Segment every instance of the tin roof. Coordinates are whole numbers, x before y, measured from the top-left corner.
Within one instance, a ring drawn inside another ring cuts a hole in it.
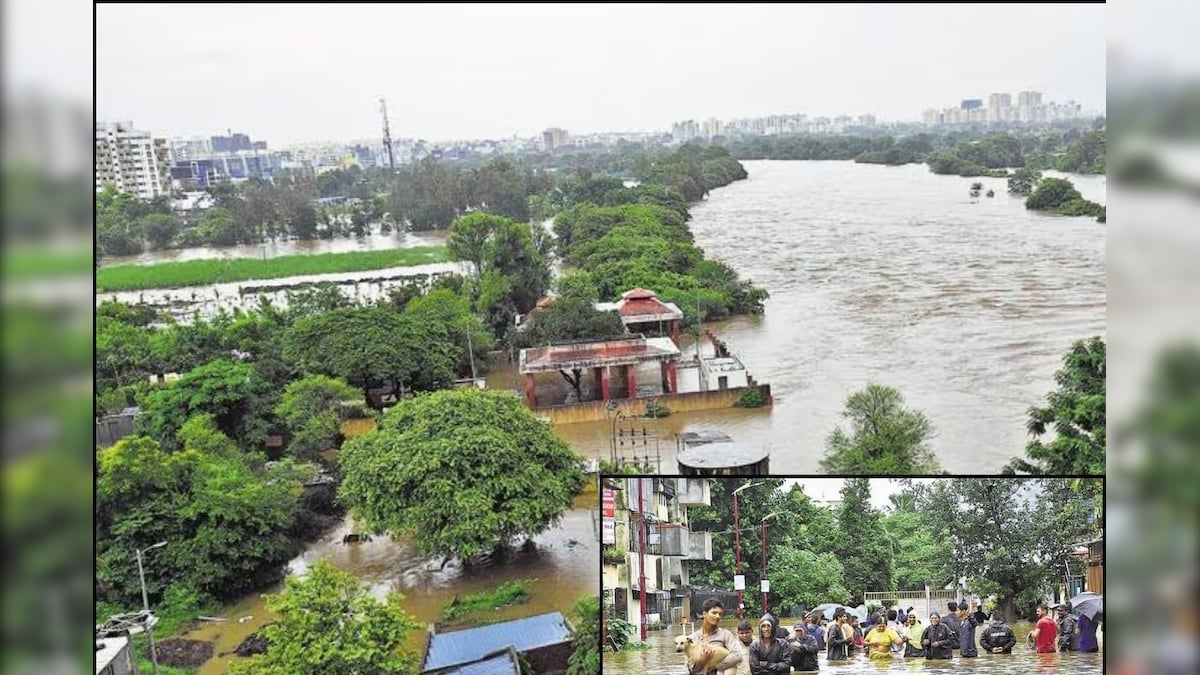
[[[517,652],[510,646],[494,655],[484,657],[477,661],[463,665],[453,667],[447,670],[442,671],[440,675],[521,675],[520,667]]]
[[[567,642],[572,639],[572,631],[564,616],[559,611],[468,629],[430,635],[426,657],[421,672],[426,673],[458,665],[471,663],[510,645],[520,652]]]

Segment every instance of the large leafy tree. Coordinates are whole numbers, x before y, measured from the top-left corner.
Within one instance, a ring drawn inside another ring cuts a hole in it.
[[[850,603],[852,595],[846,586],[846,575],[841,561],[832,553],[818,553],[808,550],[790,547],[782,547],[772,551],[768,563],[768,569],[772,595],[778,597],[780,607],[803,605],[810,608],[826,602]]]
[[[1025,472],[1036,474],[1079,474],[1102,475],[1105,471],[1106,431],[1106,345],[1102,338],[1094,337],[1088,340],[1076,341],[1063,360],[1065,366],[1054,374],[1058,389],[1048,395],[1046,406],[1030,408],[1027,430],[1034,439],[1026,446],[1026,454],[1030,461],[1015,458],[1006,468],[1006,473]]]
[[[320,451],[336,445],[341,438],[340,423],[344,419],[343,402],[361,401],[360,393],[343,381],[318,374],[307,376],[288,385],[275,412],[293,435],[288,450],[296,457],[312,461]]]
[[[212,414],[218,428],[246,448],[259,448],[267,435],[270,411],[273,403],[269,386],[257,373],[251,364],[219,359],[197,367],[183,374],[178,381],[146,393],[140,401],[142,412],[139,418],[140,428],[156,439],[167,449],[179,449],[177,433],[186,420],[196,414]]]
[[[935,535],[927,520],[917,509],[917,501],[915,493],[909,491],[892,496],[893,508],[881,521],[890,541],[895,542],[894,573],[897,590],[923,590],[927,583],[936,588],[953,577],[953,555],[950,540]]]
[[[933,434],[933,426],[922,412],[905,408],[902,395],[894,388],[871,383],[866,389],[852,394],[847,400],[843,415],[850,423],[849,433],[838,427],[827,437],[826,454],[820,462],[821,469],[826,473],[839,474],[873,475],[926,474],[942,471],[926,442]]]
[[[96,584],[98,598],[135,606],[140,598],[135,552],[163,540],[168,545],[152,554],[154,572],[146,575],[146,585],[152,597],[159,597],[169,582],[218,598],[235,597],[280,578],[285,561],[294,553],[287,534],[301,491],[301,480],[306,474],[287,461],[266,469],[254,469],[245,454],[220,432],[210,418],[201,417],[184,425],[181,451],[167,453],[154,438],[130,436],[97,453],[96,502]]]
[[[1063,486],[1051,486],[1048,482],[999,478],[984,479],[963,478],[952,481],[919,486],[918,508],[935,536],[947,540],[953,546],[954,578],[965,577],[970,588],[980,594],[996,594],[999,598],[999,608],[1009,617],[1016,616],[1013,608],[1020,607],[1025,614],[1038,599],[1051,590],[1054,580],[1061,577],[1059,562],[1077,531],[1085,510],[1076,506],[1066,510],[1061,507],[1069,501],[1070,481],[1062,478]]]
[[[423,553],[470,559],[508,544],[515,536],[533,537],[557,521],[584,483],[579,457],[510,392],[463,389],[441,391],[402,401],[385,415],[378,429],[358,437],[341,448],[340,462],[344,477],[339,494],[368,529],[398,536],[412,536]]]
[[[860,602],[865,591],[890,590],[894,588],[892,571],[895,545],[884,528],[881,513],[870,504],[870,487],[868,478],[847,478],[841,491],[842,503],[836,514],[835,553],[843,565],[845,574],[844,585],[851,592],[851,602]]]
[[[303,317],[289,330],[284,353],[308,372],[325,373],[362,387],[366,396],[371,387],[390,383],[397,388],[431,389],[456,378],[455,366],[462,353],[448,338],[443,327],[419,321],[398,313],[386,306],[344,308]]]
[[[362,673],[396,674],[416,672],[419,665],[418,658],[408,644],[408,635],[420,625],[402,607],[402,595],[391,593],[382,601],[375,599],[353,575],[339,570],[323,559],[312,566],[305,577],[288,577],[282,593],[267,596],[267,608],[277,619],[263,630],[269,646],[264,654],[230,664],[231,672],[240,675],[290,675],[294,673],[324,673],[341,674]]]

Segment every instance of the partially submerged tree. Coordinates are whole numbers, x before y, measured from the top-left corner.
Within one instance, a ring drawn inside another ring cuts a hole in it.
[[[833,474],[875,475],[923,474],[942,472],[940,466],[926,442],[933,434],[933,426],[922,412],[903,408],[903,397],[895,388],[870,383],[867,388],[851,395],[847,400],[843,415],[850,423],[849,433],[838,427],[827,437],[826,454],[820,462],[821,471]]]
[[[376,600],[353,575],[339,570],[326,560],[320,560],[312,566],[305,577],[288,577],[282,593],[267,596],[267,608],[277,619],[263,629],[268,645],[266,652],[244,661],[238,660],[230,664],[231,672],[240,675],[290,675],[294,673],[365,673],[396,674],[417,672],[419,665],[418,658],[408,645],[408,634],[420,624],[402,608],[402,596],[391,592],[384,601]]]
[[[358,437],[343,447],[340,457],[344,478],[339,493],[367,529],[399,536],[413,536],[422,553],[471,559],[508,544],[515,536],[533,537],[557,521],[585,482],[578,456],[510,392],[461,389],[441,391],[403,401],[387,413],[378,429]]]
[[[1038,474],[1081,474],[1102,475],[1105,471],[1106,433],[1106,344],[1099,336],[1090,339],[1077,341],[1063,359],[1064,367],[1054,374],[1059,389],[1047,395],[1047,406],[1029,408],[1028,433],[1035,438],[1026,446],[1026,454],[1030,461],[1016,458],[1005,468],[1006,473],[1023,472]],[[1045,442],[1041,439],[1052,431],[1054,436]]]
[[[299,459],[312,460],[322,450],[336,445],[340,439],[340,425],[345,417],[343,402],[363,403],[359,392],[341,380],[321,375],[311,375],[288,385],[275,412],[286,425],[293,437],[287,450]]]

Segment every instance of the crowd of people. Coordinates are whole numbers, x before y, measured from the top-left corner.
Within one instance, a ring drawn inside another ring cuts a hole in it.
[[[891,609],[868,618],[865,626],[859,625],[859,618],[842,606],[834,610],[832,619],[827,620],[822,613],[814,611],[787,631],[772,614],[764,614],[755,629],[748,620],[738,624],[736,635],[719,625],[724,613],[723,605],[715,598],[709,598],[704,604],[701,628],[691,635],[692,642],[700,646],[701,665],[720,647],[729,651],[728,656],[704,669],[694,668],[694,675],[717,673],[728,675],[766,675],[770,673],[813,672],[819,669],[818,655],[824,651],[828,662],[848,661],[861,653],[873,660],[899,657],[934,659],[977,658],[981,654],[1011,654],[1017,642],[1016,634],[997,611],[987,616],[977,601],[966,603],[948,602],[948,613],[931,612],[927,624],[922,624],[913,609]],[[1051,615],[1051,608],[1044,605],[1037,608],[1038,621],[1028,636],[1029,645],[1037,652],[1099,651],[1096,621],[1085,615],[1075,616],[1068,605],[1056,605],[1057,618]]]

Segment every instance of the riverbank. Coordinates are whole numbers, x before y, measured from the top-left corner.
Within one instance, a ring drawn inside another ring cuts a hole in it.
[[[98,268],[96,275],[96,293],[189,287],[252,280],[275,279],[308,275],[352,272],[449,262],[450,256],[445,246],[426,246],[422,247],[389,250],[283,256],[261,260],[247,258],[198,260],[141,265],[122,265]]]

